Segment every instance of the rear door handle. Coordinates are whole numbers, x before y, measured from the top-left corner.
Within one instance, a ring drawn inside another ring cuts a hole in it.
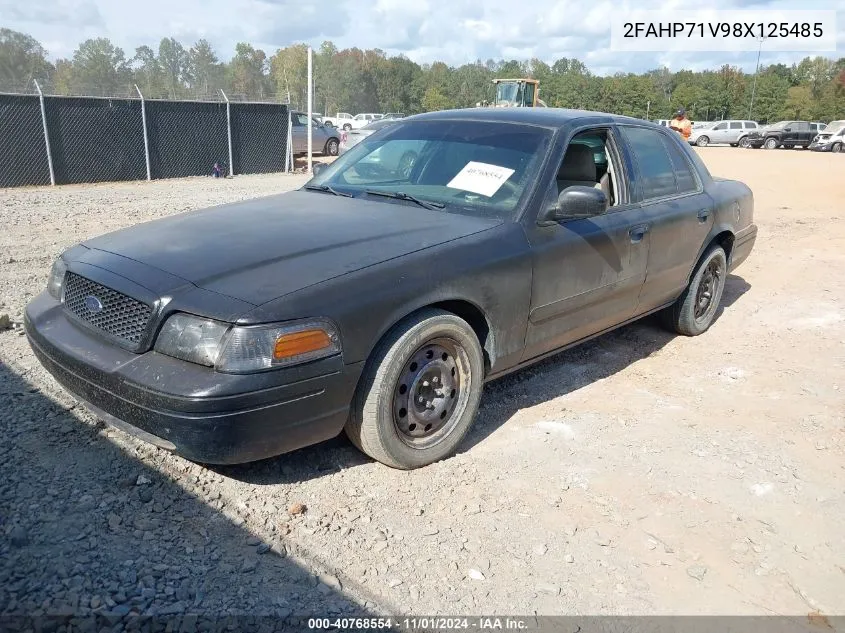
[[[701,209],[703,210],[699,210],[697,216],[700,222],[705,222],[709,217],[711,213],[711,209]]]
[[[650,225],[646,224],[643,224],[632,227],[629,231],[629,235],[632,243],[637,243],[641,241],[650,228]]]

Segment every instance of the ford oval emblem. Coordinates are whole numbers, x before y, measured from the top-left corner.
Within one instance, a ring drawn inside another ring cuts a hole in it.
[[[84,299],[84,303],[87,309],[90,313],[97,314],[103,310],[103,305],[99,298],[95,296],[88,296]]]

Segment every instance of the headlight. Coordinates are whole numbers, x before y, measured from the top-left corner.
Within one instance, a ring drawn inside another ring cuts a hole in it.
[[[166,321],[156,340],[155,350],[164,354],[195,363],[213,367],[217,359],[223,338],[231,326],[221,322],[180,313],[172,316]]]
[[[61,299],[61,294],[62,286],[67,269],[67,265],[63,257],[59,256],[54,262],[51,269],[47,285],[47,290],[50,295],[57,299]]]
[[[335,327],[327,320],[317,319],[286,324],[263,326],[235,326],[217,321],[180,313],[170,317],[162,328],[155,345],[155,350],[167,355],[214,368],[218,371],[230,373],[246,373],[287,366],[333,355],[340,352],[339,336]]]

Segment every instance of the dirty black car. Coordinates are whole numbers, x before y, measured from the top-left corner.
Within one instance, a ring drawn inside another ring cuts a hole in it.
[[[696,153],[673,131],[644,121],[590,112],[549,109],[470,109],[417,115],[364,139],[297,191],[181,214],[101,236],[67,250],[54,264],[47,287],[26,309],[25,328],[37,357],[62,385],[104,421],[198,462],[235,463],[263,459],[328,439],[344,431],[363,452],[391,467],[410,469],[441,460],[457,450],[477,414],[483,383],[655,311],[670,328],[683,335],[701,335],[714,322],[728,273],[747,259],[756,239],[752,191],[740,182],[712,177]]]

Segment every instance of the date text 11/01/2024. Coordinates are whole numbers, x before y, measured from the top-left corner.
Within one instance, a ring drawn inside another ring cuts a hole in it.
[[[624,38],[678,38],[682,37],[743,38],[822,38],[824,34],[823,23],[755,22],[667,22],[663,23],[645,22],[624,22]]]

